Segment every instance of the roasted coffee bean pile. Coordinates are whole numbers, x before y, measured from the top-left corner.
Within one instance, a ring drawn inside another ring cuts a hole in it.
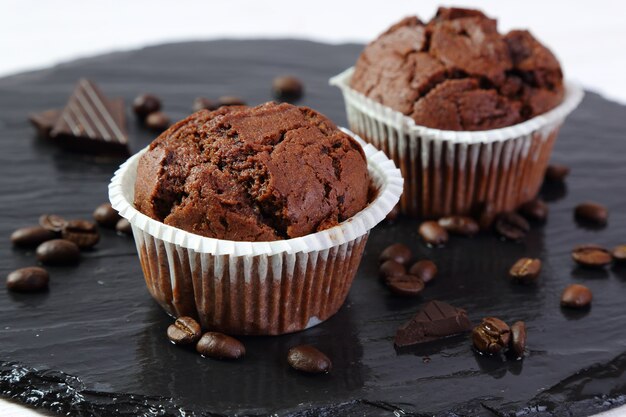
[[[243,358],[247,352],[243,343],[237,339],[223,333],[210,331],[203,334],[200,324],[191,317],[184,316],[176,319],[176,321],[167,328],[167,336],[171,343],[182,346],[194,346],[196,351],[203,357],[222,360],[235,360]],[[331,360],[322,352],[310,345],[301,345],[290,348],[287,354],[287,363],[294,369],[305,373],[318,374],[330,373],[332,366]]]
[[[427,283],[433,280],[437,273],[437,267],[431,260],[421,260],[411,264],[413,256],[410,248],[404,244],[396,243],[385,248],[379,257],[379,275],[390,291],[395,295],[409,297],[415,297],[421,295],[424,288]]]
[[[96,208],[93,213],[94,222],[81,219],[67,220],[61,216],[53,214],[44,214],[39,217],[39,225],[23,227],[14,231],[10,237],[11,242],[15,247],[27,249],[34,249],[37,261],[46,266],[69,266],[79,264],[81,257],[81,251],[93,249],[100,240],[100,233],[97,226],[117,230],[119,235],[131,235],[132,231],[129,222],[119,216],[109,203],[104,203]],[[48,289],[49,275],[48,271],[40,267],[27,267],[13,271],[7,275],[6,284],[8,290],[19,292],[38,292]]]
[[[471,237],[481,232],[491,230],[504,241],[522,242],[533,226],[545,223],[548,217],[548,205],[539,197],[520,206],[517,211],[496,214],[490,206],[483,207],[475,217],[459,215],[442,217],[437,220],[428,220],[421,223],[418,229],[419,238],[428,248],[440,248],[451,242],[451,236]],[[411,246],[401,243],[395,243],[384,249],[379,258],[379,277],[393,294],[408,297],[415,297],[421,295],[426,284],[437,275],[437,266],[431,260],[420,260],[410,265],[413,258]],[[519,320],[509,327],[505,322],[495,317],[486,317],[473,330],[471,336],[473,347],[482,354],[496,355],[506,351],[507,358],[523,358],[526,341],[526,325]],[[611,264],[626,263],[626,244],[609,249],[597,244],[582,244],[574,247],[571,253],[572,260],[581,268],[603,268]],[[521,257],[509,268],[508,275],[511,282],[523,285],[535,285],[541,276],[542,260],[535,258]],[[608,223],[609,213],[607,208],[597,202],[584,202],[574,208],[574,218],[577,224],[584,227],[602,228]],[[560,301],[562,308],[586,309],[591,305],[592,293],[585,285],[573,284],[564,289]],[[411,323],[403,325],[398,331],[403,339],[429,340],[428,332],[433,330],[432,318],[427,321],[419,311]],[[545,174],[544,183],[549,184],[562,183],[570,172],[569,168],[563,165],[550,165]],[[393,224],[401,214],[397,205],[385,220],[389,224]],[[453,316],[452,307],[448,313]]]

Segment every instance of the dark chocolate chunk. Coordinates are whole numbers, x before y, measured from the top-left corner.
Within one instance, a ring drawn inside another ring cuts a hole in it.
[[[128,138],[125,127],[125,117],[123,103],[120,99],[109,101],[94,83],[82,78],[77,84],[67,104],[50,134],[52,138],[56,139],[61,146],[71,150],[88,153],[94,153],[129,154],[128,143]]]
[[[472,326],[465,310],[458,308],[444,302],[435,300],[427,302],[420,311],[408,322],[403,325],[397,330],[394,342],[397,347],[404,347],[432,341],[469,331]]]
[[[38,136],[44,138],[49,138],[51,131],[57,122],[61,114],[61,110],[57,109],[50,109],[42,112],[29,115],[29,120],[33,126],[37,129]]]

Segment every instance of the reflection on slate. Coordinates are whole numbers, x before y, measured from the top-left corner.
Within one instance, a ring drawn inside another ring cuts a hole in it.
[[[625,402],[626,341],[624,299],[626,288],[626,267],[615,266],[600,273],[576,268],[569,253],[575,244],[594,242],[610,248],[625,243],[626,217],[624,185],[626,153],[624,108],[590,93],[563,128],[555,149],[555,160],[573,167],[565,185],[542,189],[550,210],[546,225],[534,227],[522,243],[504,242],[489,234],[472,238],[452,237],[446,248],[429,249],[419,241],[416,221],[402,219],[392,226],[382,225],[373,231],[346,306],[329,321],[305,332],[273,338],[244,338],[248,354],[241,363],[203,359],[195,352],[169,344],[164,333],[171,320],[147,294],[133,240],[104,229],[96,250],[85,252],[79,267],[52,267],[49,293],[16,296],[0,290],[0,389],[2,394],[59,411],[90,415],[156,415],[165,416],[255,414],[310,415],[493,415],[517,412],[527,416],[589,415]],[[272,99],[270,85],[275,75],[292,73],[304,81],[307,92],[300,103],[320,110],[341,125],[345,125],[344,105],[339,92],[328,85],[328,78],[354,63],[361,45],[330,46],[301,41],[218,41],[166,45],[76,62],[40,72],[0,79],[0,235],[7,237],[15,228],[34,224],[42,213],[56,213],[68,218],[89,218],[92,210],[107,199],[107,185],[120,160],[68,153],[39,139],[27,119],[29,113],[62,107],[79,77],[93,79],[109,97],[123,97],[127,104],[141,91],[158,94],[174,121],[189,114],[195,96],[239,95],[253,105]],[[392,343],[395,332],[428,299],[438,299],[467,310],[472,323],[492,314],[510,323],[523,319],[528,327],[527,353],[521,361],[476,356],[466,335],[442,341],[426,349],[397,354]],[[432,258],[440,270],[419,299],[400,299],[391,295],[378,278],[378,256],[383,247],[398,241],[410,245],[417,259]],[[287,366],[284,359],[289,346],[302,343],[313,343],[333,359],[333,373],[320,376],[301,375]],[[587,200],[602,202],[611,212],[608,226],[600,231],[581,228],[573,220],[574,205]],[[513,285],[506,274],[511,265],[521,256],[540,257],[544,265],[536,287]],[[564,311],[559,305],[561,290],[570,283],[585,283],[595,294],[592,309],[582,312]],[[0,270],[2,274],[34,263],[34,252],[12,249],[7,239],[0,246]],[[129,145],[133,153],[146,146],[154,136],[129,117]]]

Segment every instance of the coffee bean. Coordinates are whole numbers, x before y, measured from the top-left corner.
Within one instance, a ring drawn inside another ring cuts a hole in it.
[[[405,275],[391,276],[387,276],[385,281],[387,286],[391,292],[397,295],[411,297],[419,296],[424,288],[424,281],[420,277],[406,274]]]
[[[499,235],[509,240],[517,241],[524,238],[530,229],[530,226],[524,218],[513,212],[499,214],[496,220],[495,227],[496,230]]]
[[[126,219],[122,217],[117,223],[115,228],[118,233],[119,234],[128,235],[132,235],[132,226],[130,222]]]
[[[112,207],[110,203],[103,203],[94,210],[93,215],[94,220],[101,226],[107,228],[115,228],[116,224],[121,218],[117,211]]]
[[[488,203],[483,203],[482,206],[478,212],[478,216],[477,217],[480,230],[485,231],[491,230],[497,216],[497,213],[493,205]]]
[[[512,266],[509,272],[510,277],[516,282],[524,284],[530,284],[536,282],[541,270],[542,263],[539,259],[527,258],[521,258]]]
[[[424,221],[419,227],[418,232],[420,236],[428,246],[440,246],[444,244],[448,241],[448,232],[435,221]]]
[[[384,280],[388,277],[393,276],[400,276],[406,274],[406,270],[405,266],[393,260],[387,260],[380,265],[379,270],[379,274],[380,278]]]
[[[592,244],[587,244],[585,245],[579,245],[574,248],[571,254],[574,261],[578,264],[584,267],[597,268],[601,268],[609,264],[612,260],[612,254],[605,248],[601,246]]]
[[[39,245],[36,250],[37,259],[44,264],[53,265],[67,265],[76,264],[80,258],[80,249],[75,243],[64,239],[54,239],[45,242]]]
[[[290,101],[294,101],[298,99],[302,96],[304,89],[303,85],[301,81],[295,77],[291,76],[280,76],[273,79],[272,88],[274,97],[279,100]]]
[[[202,334],[201,331],[201,327],[196,320],[187,316],[183,316],[176,319],[175,323],[169,326],[167,330],[167,336],[172,343],[180,345],[186,345],[196,343],[200,338]]]
[[[397,205],[392,208],[392,210],[387,214],[386,219],[387,223],[392,224],[397,220],[400,214],[400,212],[399,205]]]
[[[170,125],[170,118],[163,112],[159,111],[150,114],[147,116],[145,121],[146,127],[156,132],[162,132],[166,130]]]
[[[237,359],[245,355],[245,346],[238,340],[225,334],[216,332],[207,332],[201,337],[196,346],[196,349],[202,356],[217,359]]]
[[[62,232],[63,239],[73,242],[81,249],[86,249],[91,248],[97,244],[100,238],[99,233],[95,224],[89,221],[83,220],[70,220],[64,225]]]
[[[287,357],[287,361],[290,366],[298,371],[317,374],[330,372],[332,368],[332,362],[326,355],[311,345],[302,345],[291,348],[288,352]]]
[[[196,112],[202,110],[207,110],[211,111],[215,110],[219,107],[219,103],[217,101],[213,100],[203,97],[198,97],[194,100],[192,110],[193,108],[193,112]]]
[[[33,248],[46,241],[56,238],[57,234],[40,226],[34,226],[30,227],[26,227],[15,230],[11,235],[10,239],[13,245],[26,248]]]
[[[160,110],[161,108],[161,103],[160,99],[155,96],[151,94],[143,94],[136,97],[133,102],[133,111],[139,118],[143,120],[149,115]]]
[[[510,328],[511,332],[510,351],[518,358],[523,357],[525,349],[526,343],[526,324],[522,321],[517,321]]]
[[[545,180],[553,182],[562,182],[566,178],[570,171],[570,168],[564,165],[552,164],[547,167],[545,174]]]
[[[479,225],[473,218],[466,216],[447,216],[439,219],[437,223],[447,231],[454,234],[469,236],[472,236],[479,232]]]
[[[584,223],[588,223],[599,226],[603,226],[607,223],[609,214],[606,207],[600,204],[592,202],[586,202],[578,205],[575,209],[575,219],[579,222]]]
[[[6,285],[8,290],[19,292],[35,292],[44,290],[48,287],[49,275],[45,269],[38,267],[26,267],[13,271],[7,276]]]
[[[539,222],[543,222],[547,219],[548,213],[548,206],[542,199],[536,199],[523,204],[519,207],[518,212],[527,219],[532,220]]]
[[[561,296],[561,306],[569,308],[583,308],[587,307],[591,304],[592,298],[592,292],[586,286],[578,284],[572,284],[565,288]]]
[[[219,106],[245,106],[246,102],[238,97],[234,96],[222,96],[218,98],[218,102]]]
[[[496,354],[509,345],[510,337],[510,329],[508,325],[498,318],[492,317],[488,317],[483,319],[482,322],[473,329],[472,334],[472,339],[474,347],[479,351],[486,354]]]
[[[420,260],[412,265],[409,270],[409,274],[416,276],[422,279],[425,284],[429,283],[436,275],[438,271],[437,267],[435,263],[429,260]]]
[[[389,246],[383,250],[379,258],[379,262],[382,263],[388,260],[393,260],[403,265],[407,265],[412,256],[411,251],[409,247],[405,245],[400,243],[396,243]]]
[[[59,233],[67,222],[65,219],[60,216],[56,215],[51,215],[45,214],[40,216],[39,221],[40,226],[50,231],[54,232]]]
[[[620,245],[614,248],[612,251],[613,260],[619,263],[626,262],[626,244],[622,245]]]

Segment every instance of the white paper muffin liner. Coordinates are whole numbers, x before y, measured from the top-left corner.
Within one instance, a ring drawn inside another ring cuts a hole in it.
[[[404,180],[404,190],[401,200],[400,208],[403,213],[422,218],[435,218],[452,214],[471,214],[488,205],[495,213],[514,210],[537,195],[559,130],[567,115],[577,107],[584,95],[581,87],[566,82],[564,99],[560,105],[545,113],[524,122],[509,127],[484,131],[454,131],[434,129],[417,125],[413,119],[373,100],[350,88],[350,80],[355,68],[351,68],[330,79],[330,84],[340,88],[344,97],[350,129],[367,141],[385,152],[400,167]]]
[[[203,328],[235,334],[275,335],[302,330],[322,322],[337,312],[345,300],[357,270],[370,230],[382,220],[398,202],[404,184],[400,172],[384,153],[367,144],[351,132],[343,129],[360,143],[366,155],[372,184],[378,191],[374,199],[362,211],[335,227],[298,238],[271,242],[239,242],[204,237],[161,223],[136,210],[133,204],[135,179],[139,160],[147,148],[128,159],[116,172],[109,186],[109,197],[112,205],[131,225],[147,287],[154,299],[172,316],[191,316],[199,320]]]

